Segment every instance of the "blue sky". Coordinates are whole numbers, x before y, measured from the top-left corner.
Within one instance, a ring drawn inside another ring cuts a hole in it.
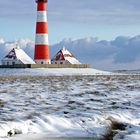
[[[49,41],[50,45],[51,57],[52,58],[58,50],[64,46],[70,50],[83,63],[87,63],[91,64],[94,68],[106,70],[131,69],[140,69],[140,4],[140,0],[48,0],[48,13],[49,35]],[[34,48],[35,29],[36,21],[36,5],[35,0],[4,0],[0,2],[0,59],[18,43],[20,47],[24,49],[30,56],[33,56]]]
[[[87,37],[97,37],[100,39],[104,39],[111,40],[120,35],[131,36],[138,35],[140,32],[140,0],[69,0],[49,0],[48,5],[48,11],[49,33],[49,38],[50,44],[56,43],[64,38],[73,38],[75,39]],[[21,38],[29,38],[34,40],[35,25],[36,15],[36,7],[35,0],[5,0],[0,2],[0,26],[1,24],[0,32],[0,36],[4,37],[7,40],[11,40]]]

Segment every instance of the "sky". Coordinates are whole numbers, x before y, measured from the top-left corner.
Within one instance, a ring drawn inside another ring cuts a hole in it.
[[[140,0],[48,0],[47,6],[48,10],[49,37],[50,45],[58,42],[65,38],[75,38],[73,39],[88,37],[97,37],[100,39],[105,39],[110,40],[120,35],[133,36],[139,34],[140,30]],[[8,40],[11,40],[21,38],[31,38],[33,41],[35,37],[34,32],[35,34],[36,10],[36,5],[35,0],[13,0],[5,0],[0,2],[0,24],[1,26],[0,31],[0,35]]]
[[[125,69],[140,68],[139,63],[140,54],[137,52],[140,46],[139,42],[140,28],[140,0],[48,0],[47,7],[48,14],[49,34],[49,44],[52,46],[51,53],[53,53],[52,50],[57,51],[54,47],[56,48],[60,48],[64,45],[74,52],[76,56],[84,62],[91,63],[95,68],[111,70],[118,69]],[[29,44],[34,44],[35,33],[36,15],[36,5],[35,0],[5,0],[0,2],[0,40],[1,44],[0,46],[4,46],[8,44],[13,44],[17,40],[26,50],[28,52],[32,55],[28,49]],[[82,50],[88,53],[81,53]],[[80,49],[80,54],[78,53],[78,49]],[[76,46],[73,44],[80,43]],[[89,56],[89,51],[92,53]],[[24,43],[27,42],[27,46]],[[84,42],[86,44],[81,44]],[[130,54],[133,53],[133,56]],[[33,47],[29,47],[30,49]],[[109,51],[112,50],[113,52]]]

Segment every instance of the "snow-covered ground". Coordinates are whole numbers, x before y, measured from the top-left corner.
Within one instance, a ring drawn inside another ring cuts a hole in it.
[[[109,135],[113,134],[112,136],[114,140],[139,140],[140,136],[140,75],[111,75],[105,72],[101,72],[98,76],[99,71],[95,72],[95,70],[87,69],[89,71],[83,74],[80,73],[80,68],[76,74],[72,68],[71,71],[68,69],[47,69],[1,69],[0,72],[0,133],[0,140],[24,140],[22,139],[31,140],[42,140],[49,137],[64,137],[68,140],[69,137],[75,137],[71,140],[79,140],[78,137],[81,137],[85,140],[97,138],[99,139],[108,136],[108,140],[110,140]],[[51,70],[55,71],[56,76],[52,76],[54,75]]]
[[[103,71],[90,68],[80,68],[82,69],[78,68],[80,69],[74,68],[35,68],[31,69],[25,68],[27,69],[0,69],[0,76],[64,76],[79,75],[97,75],[97,74],[99,75],[110,74],[110,72]]]

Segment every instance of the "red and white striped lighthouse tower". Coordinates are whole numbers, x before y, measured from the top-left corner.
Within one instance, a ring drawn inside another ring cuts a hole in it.
[[[48,28],[47,17],[46,6],[47,0],[36,0],[37,6],[37,14],[36,31],[35,46],[35,50],[34,59],[37,64],[50,64],[50,56],[48,42]]]

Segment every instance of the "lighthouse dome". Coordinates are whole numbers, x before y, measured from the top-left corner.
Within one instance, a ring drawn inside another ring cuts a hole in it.
[[[36,0],[36,2],[47,2],[47,0]]]

